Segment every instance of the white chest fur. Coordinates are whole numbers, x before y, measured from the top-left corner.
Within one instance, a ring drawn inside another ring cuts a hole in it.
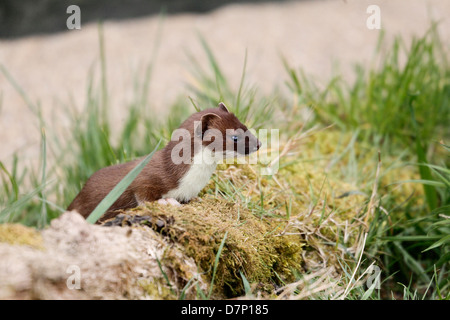
[[[170,191],[161,197],[163,198],[173,198],[181,202],[188,201],[194,197],[205,187],[216,168],[217,164],[210,150],[206,148],[202,148],[202,151],[197,153],[193,158],[191,166],[184,176],[181,179],[177,188]]]

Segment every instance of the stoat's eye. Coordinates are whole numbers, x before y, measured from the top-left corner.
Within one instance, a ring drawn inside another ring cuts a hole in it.
[[[230,137],[232,141],[236,143],[238,140],[238,136],[234,135]]]

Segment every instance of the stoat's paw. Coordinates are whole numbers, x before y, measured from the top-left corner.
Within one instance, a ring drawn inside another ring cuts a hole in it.
[[[167,205],[169,204],[175,206],[181,206],[181,205],[176,199],[172,198],[162,198],[164,199],[159,199],[158,202],[160,204]]]

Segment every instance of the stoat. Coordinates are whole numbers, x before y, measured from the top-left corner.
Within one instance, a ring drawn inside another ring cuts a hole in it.
[[[102,217],[100,221],[114,217],[119,209],[126,209],[135,207],[147,201],[158,201],[165,204],[180,205],[180,203],[186,203],[196,196],[207,184],[219,161],[227,158],[247,155],[258,150],[262,144],[232,112],[221,102],[218,107],[208,109],[192,114],[172,135],[172,139],[165,147],[154,154],[150,161],[126,190],[115,202]],[[142,159],[137,159],[133,161],[104,168],[94,173],[88,180],[85,185],[69,206],[67,210],[76,210],[86,218],[106,196]]]

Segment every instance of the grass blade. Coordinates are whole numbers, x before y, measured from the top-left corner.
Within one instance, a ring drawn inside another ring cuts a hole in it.
[[[47,177],[46,178],[47,162],[47,146],[46,135],[44,127],[42,127],[41,132],[41,148],[42,166],[42,170],[41,185],[45,185]],[[41,212],[40,221],[38,225],[39,228],[43,228],[47,223],[48,217],[46,197],[44,190],[43,188],[40,193],[40,198],[44,201],[41,201]]]
[[[243,271],[239,271],[243,282],[245,293],[246,296],[248,296],[252,294],[251,289],[251,287],[247,279],[243,273],[241,272]]]
[[[438,247],[446,243],[449,243],[450,241],[450,235],[446,235],[448,236],[441,237],[439,241],[437,241],[422,252],[425,252]]]
[[[213,273],[212,277],[209,291],[208,295],[208,299],[210,299],[213,290],[213,286],[215,278],[215,277],[217,270],[219,260],[225,243],[227,236],[228,232],[226,232],[217,252],[214,264]]]
[[[410,101],[409,105],[412,119],[413,126],[417,132],[416,141],[416,152],[418,163],[423,164],[428,164],[426,157],[426,148],[424,148],[421,137],[419,127],[417,123],[412,102],[414,101]],[[434,210],[437,206],[438,201],[435,187],[429,183],[422,183],[424,191],[428,206],[430,211]],[[433,180],[430,168],[424,165],[419,165],[419,171],[421,180],[425,181],[429,181]]]
[[[419,277],[423,279],[424,282],[429,283],[430,281],[431,280],[422,266],[414,257],[409,254],[407,250],[398,242],[393,242],[394,246],[398,249],[399,256],[403,258],[403,262]]]
[[[18,200],[11,204],[0,212],[0,222],[5,222],[9,221],[9,217],[13,212],[18,210],[24,206],[34,197],[38,194],[46,187],[48,183],[45,185],[41,185],[31,192]]]
[[[161,272],[162,273],[167,285],[168,285],[170,290],[173,295],[175,295],[175,292],[167,274],[163,269],[160,261],[156,256],[156,260],[159,268]]]
[[[6,168],[4,164],[0,161],[0,168],[7,176],[11,184],[13,193],[14,193],[14,200],[17,201],[18,199],[19,190],[16,179],[15,178]]]
[[[97,206],[94,210],[89,216],[86,220],[90,223],[95,223],[108,209],[120,196],[133,181],[142,170],[148,163],[160,145],[161,141],[159,142],[152,152],[144,159],[132,170],[125,176]]]

